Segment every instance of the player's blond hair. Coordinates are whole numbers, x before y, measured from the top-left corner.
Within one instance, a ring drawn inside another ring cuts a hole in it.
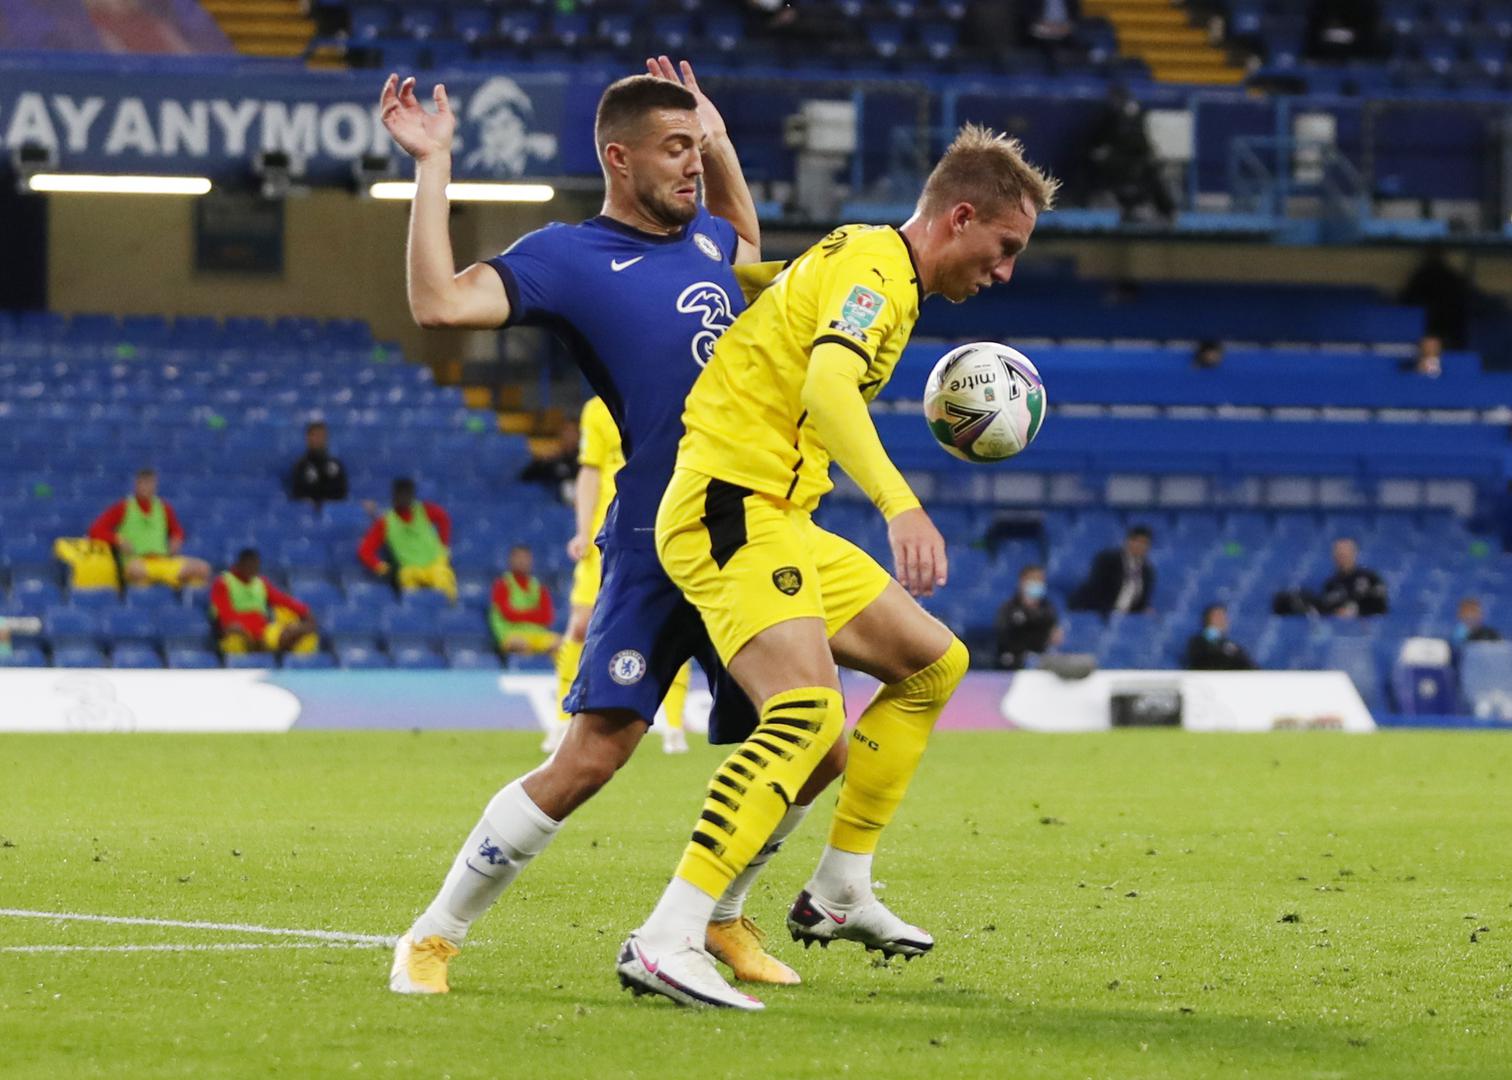
[[[926,214],[938,213],[960,203],[970,203],[980,215],[990,216],[1007,207],[1019,207],[1026,197],[1039,213],[1052,209],[1060,182],[1026,160],[1021,142],[981,125],[967,124],[962,128],[928,177],[920,198],[920,210]]]

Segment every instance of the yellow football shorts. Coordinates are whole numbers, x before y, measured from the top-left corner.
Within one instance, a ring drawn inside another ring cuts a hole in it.
[[[499,644],[501,648],[511,644],[523,645],[527,652],[538,654],[550,653],[556,646],[560,637],[554,632],[536,624],[516,623],[506,623]]]
[[[668,575],[700,613],[719,657],[726,663],[755,635],[778,623],[805,617],[822,618],[830,637],[875,600],[887,588],[892,576],[856,545],[815,525],[808,513],[789,502],[678,467],[661,502],[656,525],[657,553]]]
[[[179,585],[183,571],[185,559],[179,556],[153,556],[141,557],[147,579],[151,583],[175,587]]]
[[[584,556],[576,564],[573,575],[569,601],[572,606],[581,607],[591,607],[595,602],[600,589],[602,572],[601,553],[597,545],[590,542]]]
[[[455,573],[449,562],[449,557],[445,555],[429,566],[402,567],[398,570],[397,579],[399,587],[403,590],[412,590],[425,588],[434,589],[443,593],[455,603],[457,596],[457,582]]]

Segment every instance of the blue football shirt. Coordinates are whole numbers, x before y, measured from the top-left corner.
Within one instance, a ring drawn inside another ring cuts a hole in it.
[[[732,266],[738,239],[733,225],[700,207],[696,217],[678,233],[664,236],[646,233],[602,215],[573,226],[555,222],[521,238],[504,253],[489,260],[502,279],[512,311],[506,326],[536,326],[552,330],[572,353],[593,390],[604,400],[621,433],[626,462],[616,477],[617,497],[606,518],[603,534],[610,542],[652,547],[656,512],[674,467],[685,398],[718,339],[745,306]]]

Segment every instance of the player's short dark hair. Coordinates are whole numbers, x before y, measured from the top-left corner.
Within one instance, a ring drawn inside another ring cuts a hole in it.
[[[696,101],[692,93],[680,84],[647,74],[624,77],[610,85],[603,93],[597,107],[594,130],[596,147],[601,155],[609,143],[630,141],[640,133],[640,127],[649,114],[661,109],[696,110]]]
[[[1026,160],[1022,143],[978,124],[966,124],[929,175],[920,198],[920,208],[926,214],[940,213],[960,203],[969,203],[982,217],[991,217],[1006,209],[1018,209],[1026,198],[1038,213],[1053,209],[1059,181]]]
[[[322,419],[316,419],[308,423],[305,430],[307,434],[312,431],[317,430],[329,430],[327,422]]]
[[[511,555],[519,551],[530,553],[531,549],[529,545],[524,543],[517,543],[510,546],[509,551]]]
[[[416,494],[417,486],[414,479],[407,477],[394,478],[392,485],[392,493],[394,497],[405,495],[413,496]]]
[[[251,547],[245,547],[237,552],[235,563],[239,564],[250,558],[259,558],[260,556],[258,549]]]
[[[149,467],[142,467],[137,470],[135,474],[136,479],[156,478],[157,472],[155,468]]]
[[[1126,539],[1132,539],[1141,538],[1153,542],[1153,533],[1149,526],[1142,524],[1135,524],[1129,528],[1126,534]]]

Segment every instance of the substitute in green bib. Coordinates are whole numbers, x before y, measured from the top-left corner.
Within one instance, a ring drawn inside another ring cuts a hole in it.
[[[392,484],[392,507],[376,519],[359,546],[358,557],[375,574],[390,580],[401,590],[436,589],[455,602],[457,595],[456,576],[450,564],[449,546],[451,531],[450,517],[438,505],[416,499],[416,483],[410,478],[398,478]]]
[[[153,469],[141,469],[136,473],[133,494],[110,507],[99,516],[89,530],[89,537],[109,543],[114,549],[121,564],[122,576],[128,585],[162,584],[177,588],[187,585],[204,585],[210,577],[210,566],[205,560],[181,555],[185,533],[171,506],[157,495],[157,475]]]
[[[554,607],[551,595],[543,583],[533,573],[533,554],[526,545],[517,545],[510,549],[508,568],[494,583],[489,614],[490,624],[498,650],[506,654],[540,654],[553,652],[560,644],[560,635],[551,629],[554,618]]]
[[[254,547],[240,550],[232,567],[219,575],[212,586],[209,599],[220,636],[221,652],[226,655],[259,651],[313,653],[319,648],[315,625],[308,607],[294,597],[279,590],[261,573],[260,554]]]

